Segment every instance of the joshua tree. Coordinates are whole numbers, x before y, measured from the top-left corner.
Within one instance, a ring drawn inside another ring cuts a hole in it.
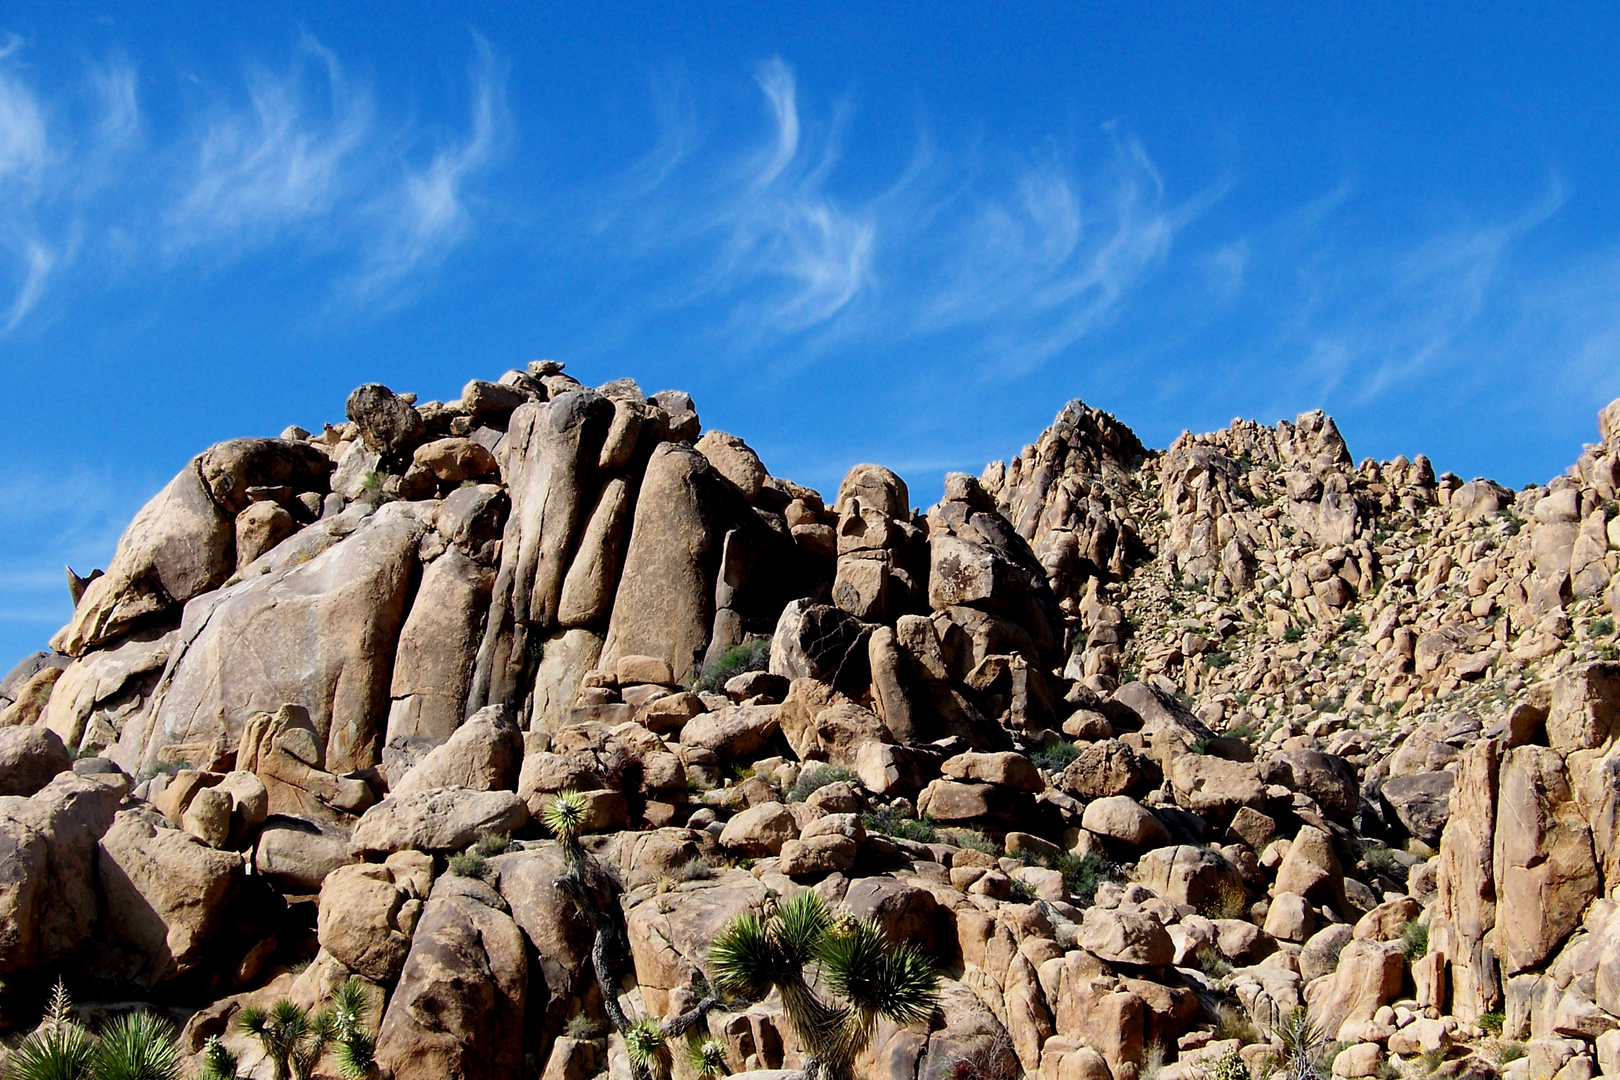
[[[359,1080],[373,1072],[375,1039],[363,1026],[369,1003],[363,983],[352,977],[333,992],[326,1006],[312,1015],[288,999],[278,1000],[267,1010],[261,1006],[244,1007],[238,1019],[239,1028],[257,1038],[272,1066],[275,1080],[309,1080],[324,1051],[331,1046],[343,1075],[350,1080]],[[223,1047],[218,1047],[219,1063],[225,1080],[235,1075],[235,1061]],[[213,1066],[212,1055],[205,1062],[205,1069]]]
[[[709,960],[717,986],[752,1001],[763,997],[774,988],[780,992],[785,1013],[807,1052],[805,1080],[849,1080],[854,1059],[866,1048],[879,1015],[903,1025],[928,1021],[936,1004],[938,975],[931,962],[913,945],[891,943],[876,922],[846,917],[835,919],[819,895],[807,891],[762,912],[746,912],[733,919],[710,947]],[[822,994],[838,999],[829,1004]]]
[[[623,1037],[635,1080],[649,1080],[666,1072],[668,1042],[694,1028],[720,1002],[700,983],[698,1003],[686,1013],[661,1023],[652,1018],[631,1019],[619,1004],[617,990],[621,972],[629,952],[617,913],[616,883],[595,858],[585,851],[578,838],[587,812],[584,797],[575,791],[559,792],[541,814],[542,823],[558,840],[569,869],[555,883],[591,921],[595,934],[591,957],[593,970],[602,990],[602,1003],[611,1025]]]

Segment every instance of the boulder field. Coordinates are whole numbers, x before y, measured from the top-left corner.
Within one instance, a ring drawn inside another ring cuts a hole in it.
[[[0,682],[0,1029],[30,1031],[59,977],[85,1007],[143,1000],[175,1017],[186,1056],[217,1036],[261,1080],[274,1069],[235,1018],[284,998],[311,1009],[352,978],[369,993],[382,1077],[571,1080],[638,1075],[614,1017],[697,1017],[733,1074],[802,1069],[806,1056],[777,996],[710,1006],[708,945],[734,917],[806,890],[933,957],[939,1001],[925,1024],[879,1022],[854,1071],[872,1080],[1190,1080],[1270,1073],[1302,1016],[1321,1034],[1319,1069],[1336,1077],[1494,1076],[1583,1080],[1620,1071],[1620,401],[1564,476],[1519,491],[1435,472],[1426,458],[1355,462],[1331,419],[1317,411],[1271,427],[1244,421],[1152,451],[1117,419],[1074,401],[1013,460],[945,478],[942,501],[922,512],[891,469],[857,464],[832,497],[772,474],[741,437],[703,429],[691,397],[619,380],[591,389],[544,360],[434,403],[369,383],[349,396],[344,423],[218,444],[198,455],[133,518],[105,571],[69,576],[73,619]],[[585,904],[545,823],[559,799],[579,814],[579,843],[604,871]],[[591,958],[603,940],[623,946],[623,978],[604,988]],[[675,1080],[710,1075],[674,1054]]]

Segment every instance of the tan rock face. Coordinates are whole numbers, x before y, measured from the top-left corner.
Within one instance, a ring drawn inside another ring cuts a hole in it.
[[[1405,965],[1401,954],[1394,946],[1372,941],[1353,940],[1342,950],[1336,972],[1306,985],[1305,999],[1314,1020],[1326,1031],[1336,1033],[1349,1021],[1371,1021],[1379,1007],[1395,999],[1400,992]]]
[[[396,988],[380,1024],[376,1052],[378,1063],[398,1078],[441,1078],[449,1075],[484,1080],[520,1075],[522,1067],[522,1028],[529,983],[524,938],[499,894],[484,883],[448,875],[440,878],[422,912]]]
[[[1508,751],[1501,764],[1493,861],[1496,897],[1496,949],[1506,975],[1521,971],[1545,960],[1577,926],[1587,903],[1602,892],[1589,829],[1573,798],[1562,758],[1548,747],[1524,746]]]
[[[479,711],[456,730],[444,743],[433,750],[407,771],[392,790],[396,794],[456,787],[478,791],[515,790],[523,754],[522,736],[508,710],[501,706],[491,706]]]
[[[424,898],[418,891],[419,882],[406,873],[397,881],[387,865],[366,864],[341,867],[326,876],[321,886],[317,930],[320,946],[351,970],[379,984],[391,984],[400,976]]]
[[[178,643],[152,704],[150,727],[129,725],[117,756],[137,769],[173,759],[204,766],[222,760],[239,742],[248,717],[294,702],[307,709],[330,769],[341,772],[376,764],[381,748],[392,654],[405,614],[417,543],[425,528],[413,503],[385,505],[346,539],[304,563],[256,577],[198,599],[189,608]]]
[[[1451,963],[1454,1008],[1464,1017],[1475,1017],[1491,1009],[1498,992],[1492,957],[1486,955],[1485,935],[1495,927],[1497,898],[1493,860],[1499,761],[1497,743],[1483,740],[1462,754],[1456,800],[1440,842],[1434,918],[1431,929],[1431,947]]]
[[[351,846],[358,853],[384,853],[408,850],[455,851],[467,847],[483,832],[509,834],[528,822],[528,805],[513,791],[478,791],[452,787],[393,794],[366,811],[352,833]]]
[[[150,811],[121,810],[98,844],[97,869],[107,907],[107,923],[120,940],[143,960],[135,978],[145,986],[155,986],[213,961],[207,950],[226,912],[226,901],[242,880],[246,865],[238,854],[216,850]]]

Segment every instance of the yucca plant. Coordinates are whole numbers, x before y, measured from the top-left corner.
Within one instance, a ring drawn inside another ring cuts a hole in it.
[[[101,1031],[92,1055],[89,1072],[93,1080],[177,1080],[179,1073],[179,1054],[172,1025],[159,1015],[144,1010],[124,1014],[113,1019]]]
[[[1274,1028],[1274,1035],[1283,1047],[1285,1058],[1282,1073],[1290,1080],[1321,1080],[1322,1072],[1319,1063],[1328,1042],[1326,1034],[1302,1006],[1295,1009]]]
[[[726,1045],[713,1036],[691,1041],[687,1045],[687,1065],[690,1073],[701,1080],[710,1080],[727,1074]]]
[[[632,1063],[654,1075],[663,1075],[668,1071],[664,1068],[665,1062],[666,1035],[658,1021],[652,1018],[644,1018],[631,1023],[622,1033],[628,1057]]]
[[[205,1041],[202,1053],[202,1063],[198,1075],[198,1080],[240,1080],[238,1072],[239,1062],[238,1056],[228,1049],[218,1036],[211,1036]]]
[[[876,922],[848,917],[834,918],[822,898],[809,891],[760,912],[745,912],[732,920],[710,947],[709,960],[717,986],[742,998],[756,1001],[775,989],[780,992],[784,1010],[807,1053],[806,1080],[848,1080],[855,1058],[867,1047],[879,1016],[901,1025],[927,1022],[936,1006],[938,975],[931,961],[912,945],[891,943]],[[812,975],[821,987],[811,986]]]
[[[334,1036],[334,1053],[342,1076],[349,1080],[362,1080],[375,1072],[375,1037],[366,1024],[366,1017],[372,1006],[364,982],[352,976],[330,995],[328,1008],[333,1018]]]
[[[94,1046],[88,1031],[72,1020],[70,1000],[62,982],[58,981],[40,1026],[16,1046],[12,1053],[6,1072],[7,1080],[80,1080],[88,1073]]]
[[[142,1011],[125,1014],[110,1021],[96,1038],[71,1018],[72,1004],[63,984],[58,981],[40,1026],[15,1048],[5,1071],[6,1080],[178,1080],[179,1058],[172,1025],[158,1014]]]

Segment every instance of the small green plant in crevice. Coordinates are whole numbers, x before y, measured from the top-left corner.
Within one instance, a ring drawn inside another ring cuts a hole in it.
[[[994,856],[1002,855],[1003,847],[981,832],[971,829],[960,828],[947,831],[947,839],[961,848],[979,851]]]
[[[487,860],[474,850],[468,850],[450,855],[448,862],[448,871],[457,876],[482,880],[487,870]]]
[[[527,642],[525,651],[528,658],[532,663],[538,664],[544,659],[546,642],[537,636],[531,636]]]
[[[1214,1038],[1219,1041],[1236,1039],[1240,1045],[1250,1045],[1261,1041],[1259,1033],[1248,1013],[1241,1005],[1230,1001],[1225,1001],[1215,1006],[1212,1026]]]
[[[606,1025],[601,1021],[582,1013],[577,1013],[569,1018],[565,1026],[565,1034],[570,1038],[587,1041],[600,1038],[606,1031]]]
[[[1249,1080],[1248,1068],[1238,1050],[1233,1048],[1224,1054],[1211,1066],[1207,1067],[1204,1073],[1206,1080]]]
[[[1247,742],[1253,740],[1257,734],[1256,728],[1251,723],[1241,723],[1228,728],[1224,733],[1226,737],[1237,739]]]
[[[511,841],[505,833],[486,831],[479,833],[471,849],[475,853],[485,858],[493,858],[506,853],[511,847]]]
[[[1036,766],[1049,772],[1061,772],[1079,756],[1080,749],[1076,744],[1063,741],[1055,741],[1033,754],[1030,759]]]
[[[1223,878],[1216,887],[1214,894],[1203,906],[1202,914],[1211,919],[1222,919],[1227,920],[1242,919],[1247,916],[1249,908],[1248,896],[1243,886],[1233,878]]]
[[[1500,1038],[1505,1026],[1505,1014],[1501,1011],[1493,1011],[1482,1014],[1478,1020],[1479,1026],[1485,1031],[1487,1035],[1496,1038]]]
[[[920,819],[906,818],[888,806],[861,815],[862,826],[869,832],[875,832],[920,843],[934,843],[939,837],[932,820],[926,816]]]
[[[813,792],[831,784],[841,782],[853,782],[858,780],[858,775],[852,770],[842,766],[821,763],[805,766],[788,792],[788,802],[802,802]]]
[[[1360,613],[1352,611],[1346,614],[1341,621],[1339,629],[1341,633],[1352,633],[1366,630],[1366,623],[1364,618]]]
[[[1233,658],[1229,652],[1223,650],[1205,654],[1204,661],[1208,666],[1218,669],[1223,669],[1231,665]]]
[[[674,878],[680,882],[685,882],[711,879],[714,875],[714,868],[710,862],[701,856],[695,856],[675,869]]]
[[[690,688],[695,691],[717,692],[723,689],[726,682],[738,675],[753,671],[762,671],[768,668],[771,641],[767,638],[755,638],[728,649],[717,659],[703,665],[691,681]]]
[[[1414,920],[1406,923],[1401,932],[1400,939],[1400,950],[1408,963],[1412,963],[1426,955],[1429,943],[1429,926]]]
[[[1377,873],[1389,875],[1396,875],[1403,866],[1392,850],[1385,845],[1370,845],[1363,850],[1362,857],[1369,869]]]
[[[1232,972],[1233,966],[1212,942],[1204,942],[1195,949],[1193,958],[1198,969],[1213,979],[1223,978]]]
[[[1164,1065],[1166,1049],[1163,1043],[1156,1039],[1147,1044],[1144,1049],[1143,1058],[1138,1074],[1139,1080],[1158,1080]]]
[[[1446,1049],[1442,1047],[1434,1047],[1423,1051],[1420,1057],[1422,1073],[1427,1076],[1436,1072],[1444,1062],[1446,1058]]]
[[[1588,633],[1590,637],[1604,637],[1614,634],[1616,625],[1613,617],[1605,616],[1591,622],[1588,627]]]
[[[1304,1007],[1297,1007],[1276,1025],[1273,1032],[1274,1039],[1283,1047],[1283,1073],[1291,1080],[1319,1080],[1327,1074],[1322,1065],[1322,1059],[1330,1041]]]
[[[1034,903],[1038,898],[1035,888],[1028,881],[1014,879],[1011,884],[1011,891],[1014,900],[1021,903]]]
[[[1071,853],[1064,853],[1056,858],[1053,868],[1063,874],[1066,890],[1078,905],[1088,907],[1094,902],[1097,889],[1104,882],[1117,882],[1123,878],[1122,868],[1095,854],[1076,856]]]
[[[1493,1056],[1496,1065],[1500,1068],[1525,1057],[1528,1051],[1524,1043],[1510,1040],[1501,1040],[1496,1043]]]
[[[1304,636],[1304,631],[1300,628],[1296,626],[1290,626],[1285,631],[1283,637],[1284,642],[1289,643],[1297,643],[1303,640]]]
[[[1211,739],[1202,737],[1194,739],[1189,745],[1187,749],[1191,753],[1198,755],[1207,755],[1212,741]]]

